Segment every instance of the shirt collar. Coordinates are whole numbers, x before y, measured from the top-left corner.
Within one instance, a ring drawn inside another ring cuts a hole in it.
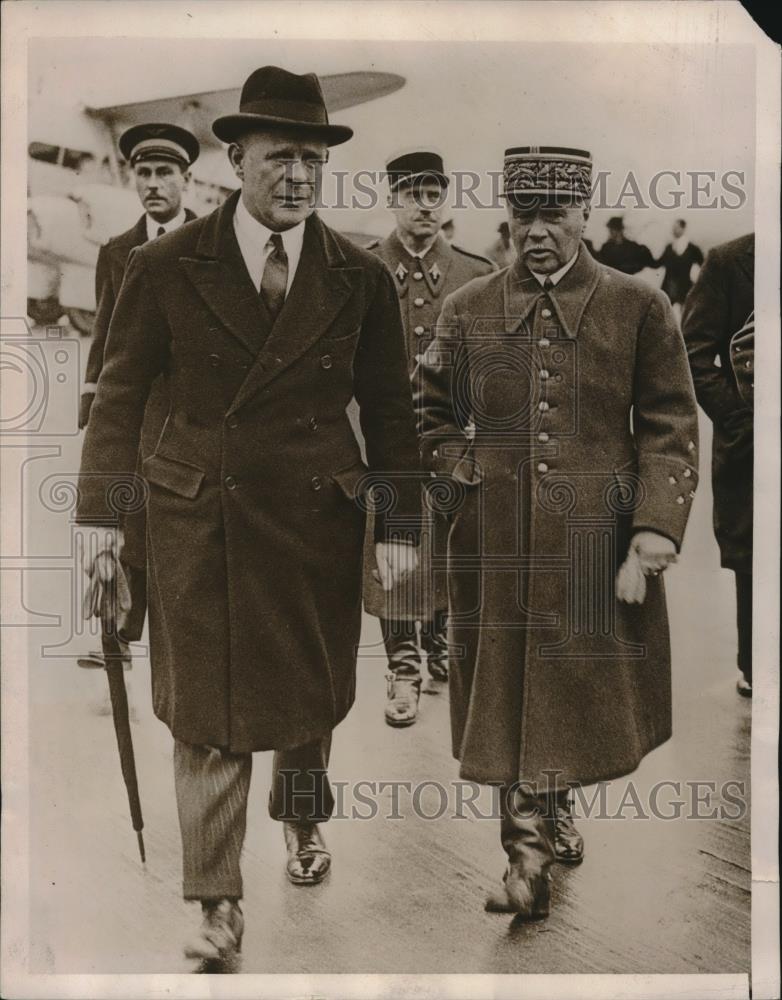
[[[265,226],[251,215],[240,196],[237,204],[235,214],[235,223],[237,234],[240,240],[240,245],[245,241],[250,241],[260,248],[264,248],[269,241],[274,231]],[[280,233],[284,249],[288,258],[290,271],[294,272],[300,256],[303,243],[305,227],[303,221],[295,226]]]
[[[399,241],[409,256],[415,259],[423,259],[435,245],[438,241],[439,232],[427,247],[423,251],[415,252],[403,241],[400,235],[399,237]]]
[[[179,214],[164,224],[154,219],[148,214],[146,214],[146,220],[147,238],[150,240],[157,238],[159,229],[162,227],[165,233],[171,232],[177,229],[186,222],[186,214],[183,208]]]
[[[552,274],[544,275],[533,271],[529,271],[535,278],[542,287],[547,278],[551,279],[551,283],[555,286],[574,265],[578,255],[578,249],[571,259],[561,268]]]

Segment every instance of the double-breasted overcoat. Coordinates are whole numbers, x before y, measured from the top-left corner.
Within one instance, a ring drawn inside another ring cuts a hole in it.
[[[235,752],[294,747],[325,735],[344,717],[353,700],[361,615],[362,547],[366,514],[357,501],[368,472],[399,479],[390,491],[397,505],[376,523],[378,538],[386,537],[393,514],[418,516],[420,487],[416,428],[399,307],[392,281],[380,260],[329,229],[315,214],[306,221],[302,252],[290,292],[273,326],[243,261],[232,226],[237,194],[214,213],[133,251],[111,323],[102,370],[84,444],[78,519],[89,524],[110,517],[134,471],[146,398],[155,379],[164,372],[170,408],[158,442],[145,461],[149,611],[154,710],[181,741],[226,747]],[[345,410],[355,396],[368,457],[365,465]]]
[[[671,736],[671,693],[669,636],[662,576],[648,578],[646,600],[641,606],[617,602],[614,577],[636,529],[659,532],[680,545],[696,484],[697,410],[683,342],[666,296],[598,262],[581,246],[575,264],[548,294],[520,261],[500,273],[474,280],[445,301],[435,341],[420,364],[414,379],[425,465],[443,478],[443,503],[454,511],[448,551],[450,598],[449,653],[453,750],[464,778],[484,782],[589,783],[630,773],[645,754]],[[474,440],[464,433],[473,424]]]

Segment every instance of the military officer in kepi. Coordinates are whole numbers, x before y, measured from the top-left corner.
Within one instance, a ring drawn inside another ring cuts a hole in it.
[[[119,139],[120,152],[130,165],[137,192],[145,212],[129,230],[109,240],[99,251],[95,276],[97,305],[80,404],[79,428],[87,426],[98,382],[103,366],[107,335],[129,257],[133,249],[179,228],[197,216],[182,204],[190,181],[190,169],[200,153],[199,141],[187,130],[175,125],[157,122],[139,124],[125,131]],[[124,517],[124,545],[121,556],[130,591],[131,606],[119,637],[123,646],[141,639],[146,612],[146,514],[142,509]],[[140,457],[152,450],[169,408],[163,378],[156,382],[147,404]],[[103,667],[103,652],[92,652],[78,661],[81,667]],[[99,709],[102,715],[112,712],[107,700]],[[127,651],[128,667],[131,655]]]
[[[551,863],[580,861],[584,851],[567,802],[569,787],[614,779],[633,772],[645,755],[671,737],[671,660],[663,572],[677,557],[696,487],[697,409],[683,340],[666,295],[594,260],[581,240],[589,210],[592,158],[587,152],[570,148],[529,146],[507,150],[503,170],[508,219],[518,259],[509,269],[470,282],[445,301],[434,340],[413,377],[424,463],[439,475],[450,476],[464,499],[452,517],[448,551],[450,606],[450,701],[453,748],[463,779],[502,787],[501,843],[509,859],[503,885],[486,907],[536,918],[548,914]]]
[[[434,327],[445,297],[475,277],[490,273],[495,267],[490,261],[450,244],[441,231],[449,181],[440,154],[418,149],[388,161],[389,205],[397,224],[389,237],[368,246],[384,261],[393,276],[402,311],[410,371],[433,338]],[[372,528],[369,524],[365,552],[364,600],[366,611],[380,619],[389,666],[386,723],[399,728],[416,722],[422,680],[418,633],[430,676],[435,682],[448,680],[448,650],[446,638],[447,590],[445,563],[447,532],[447,514],[437,509],[437,489],[427,494],[432,502],[425,504],[427,514],[418,571],[388,593],[381,588],[374,565]],[[442,571],[432,572],[432,556],[442,560]]]

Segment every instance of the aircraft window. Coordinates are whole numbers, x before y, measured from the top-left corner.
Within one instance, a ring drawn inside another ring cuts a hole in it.
[[[28,147],[29,156],[34,159],[45,162],[53,163],[57,163],[60,150],[59,146],[38,142],[31,142]]]

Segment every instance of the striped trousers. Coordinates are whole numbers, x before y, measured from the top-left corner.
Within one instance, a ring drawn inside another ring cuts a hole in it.
[[[252,766],[252,754],[235,754],[215,747],[192,745],[175,739],[174,748],[175,786],[183,853],[183,895],[188,900],[241,898],[243,894],[240,860],[246,829],[247,804]],[[331,735],[294,749],[275,751],[272,784],[269,800],[269,813],[274,820],[325,822],[333,813],[334,801],[327,774]]]

